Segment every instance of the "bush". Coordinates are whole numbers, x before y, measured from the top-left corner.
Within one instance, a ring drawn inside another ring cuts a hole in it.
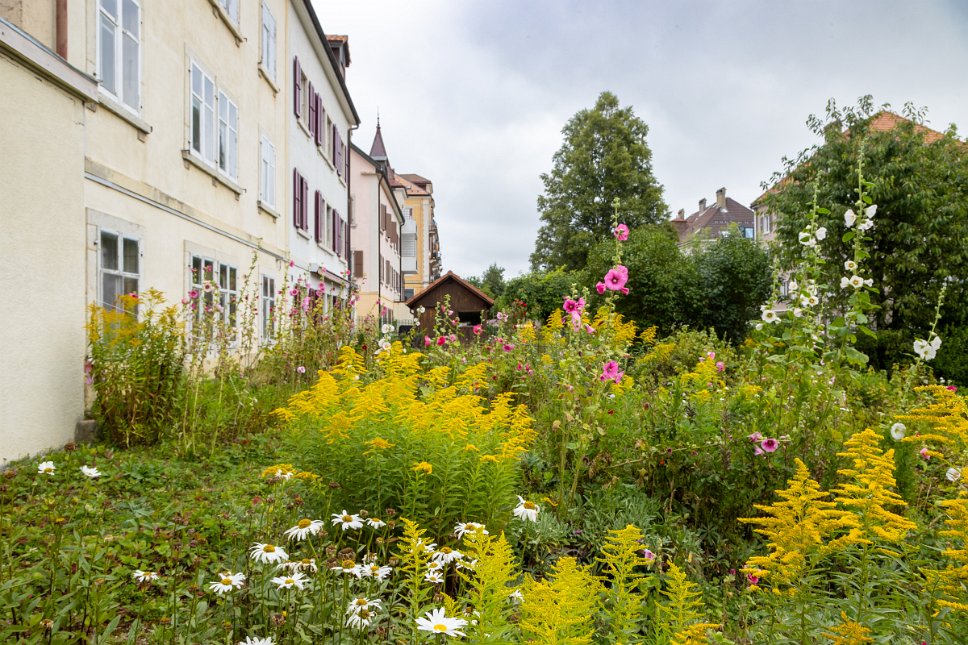
[[[139,297],[136,293],[120,297],[118,308],[109,310],[92,304],[88,326],[90,379],[96,394],[93,413],[100,423],[103,435],[109,440],[126,446],[155,443],[173,428],[184,392],[184,361],[183,330],[175,306],[164,307],[164,298],[158,291],[148,290]]]

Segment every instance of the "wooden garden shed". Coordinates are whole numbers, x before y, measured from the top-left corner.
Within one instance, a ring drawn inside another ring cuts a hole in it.
[[[406,301],[406,305],[415,315],[420,336],[434,334],[435,310],[449,294],[449,307],[460,321],[463,335],[470,336],[472,326],[482,323],[481,314],[490,310],[494,302],[489,296],[451,271],[448,272]],[[415,310],[423,306],[424,312],[418,315]]]

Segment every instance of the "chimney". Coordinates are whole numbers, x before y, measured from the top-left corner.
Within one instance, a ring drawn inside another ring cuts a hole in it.
[[[721,209],[726,209],[726,190],[724,186],[716,191],[716,196],[717,206]]]
[[[681,220],[685,219],[685,213],[684,209],[679,209],[677,215],[677,219]]]
[[[706,209],[706,200],[707,199],[703,198],[699,200],[699,211],[700,213]]]

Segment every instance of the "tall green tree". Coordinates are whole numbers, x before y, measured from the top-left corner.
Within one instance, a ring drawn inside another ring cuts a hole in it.
[[[663,200],[662,187],[654,178],[651,152],[646,142],[649,127],[628,107],[620,107],[618,98],[610,92],[603,92],[592,109],[581,110],[569,120],[563,129],[564,140],[560,149],[554,154],[552,171],[541,176],[546,191],[537,199],[542,223],[531,259],[532,270],[562,267],[568,270],[584,269],[589,252],[599,240],[610,235],[614,199],[620,200],[623,221],[631,228],[658,223],[666,219],[667,207]]]
[[[867,191],[877,207],[864,277],[871,277],[878,291],[871,296],[877,308],[871,315],[870,326],[877,334],[877,340],[864,348],[875,366],[887,367],[911,354],[913,337],[924,337],[934,318],[934,309],[943,281],[949,281],[940,329],[962,329],[968,322],[968,147],[958,136],[954,125],[942,134],[924,127],[924,111],[905,106],[902,118],[889,111],[889,105],[876,108],[868,95],[855,106],[841,109],[831,100],[823,117],[811,116],[807,125],[822,141],[785,163],[786,167],[774,177],[774,188],[766,199],[769,209],[778,214],[777,236],[782,256],[789,264],[800,254],[798,236],[805,224],[807,208],[816,190],[819,205],[832,211],[820,223],[829,230],[821,245],[823,255],[827,258],[825,281],[831,292],[847,295],[839,286],[850,248],[840,240],[845,232],[844,214],[857,198],[858,166],[862,159],[864,179],[871,183]],[[945,363],[944,351],[957,345],[952,344],[939,351],[940,362]]]
[[[483,273],[480,277],[476,276],[467,277],[467,281],[480,289],[490,296],[495,299],[499,298],[503,293],[506,286],[504,278],[505,269],[499,266],[493,262]]]

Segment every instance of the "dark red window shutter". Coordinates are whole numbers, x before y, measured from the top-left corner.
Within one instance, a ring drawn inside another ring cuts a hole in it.
[[[321,205],[322,199],[319,191],[315,191],[314,210],[314,238],[317,243],[322,240],[323,228],[321,222]]]
[[[358,278],[362,277],[363,273],[363,251],[357,250],[353,252],[353,276]]]
[[[338,213],[335,209],[332,212],[332,217],[330,225],[331,235],[331,244],[330,248],[334,251],[336,250],[336,225]]]
[[[293,196],[293,220],[294,226],[298,228],[300,225],[300,219],[301,207],[300,202],[302,193],[301,192],[302,181],[298,170],[294,169],[293,172],[293,185],[294,189]]]
[[[317,146],[321,145],[323,143],[325,131],[325,112],[322,103],[322,97],[317,94],[316,97],[316,119],[315,142]]]
[[[301,178],[302,185],[301,196],[301,228],[304,230],[308,230],[308,182],[305,178]]]
[[[298,57],[294,57],[294,63],[293,67],[294,73],[294,113],[297,118],[301,116],[301,94],[302,90],[301,83],[301,68]]]
[[[316,135],[317,119],[317,99],[312,82],[308,82],[307,88],[308,120],[309,129],[311,136],[315,139]]]
[[[348,221],[344,219],[343,223],[344,229],[344,233],[345,257],[349,258],[351,253],[350,232]]]
[[[338,133],[338,131],[334,123],[331,130],[332,143],[330,153],[330,158],[335,166],[336,160],[336,156]]]

